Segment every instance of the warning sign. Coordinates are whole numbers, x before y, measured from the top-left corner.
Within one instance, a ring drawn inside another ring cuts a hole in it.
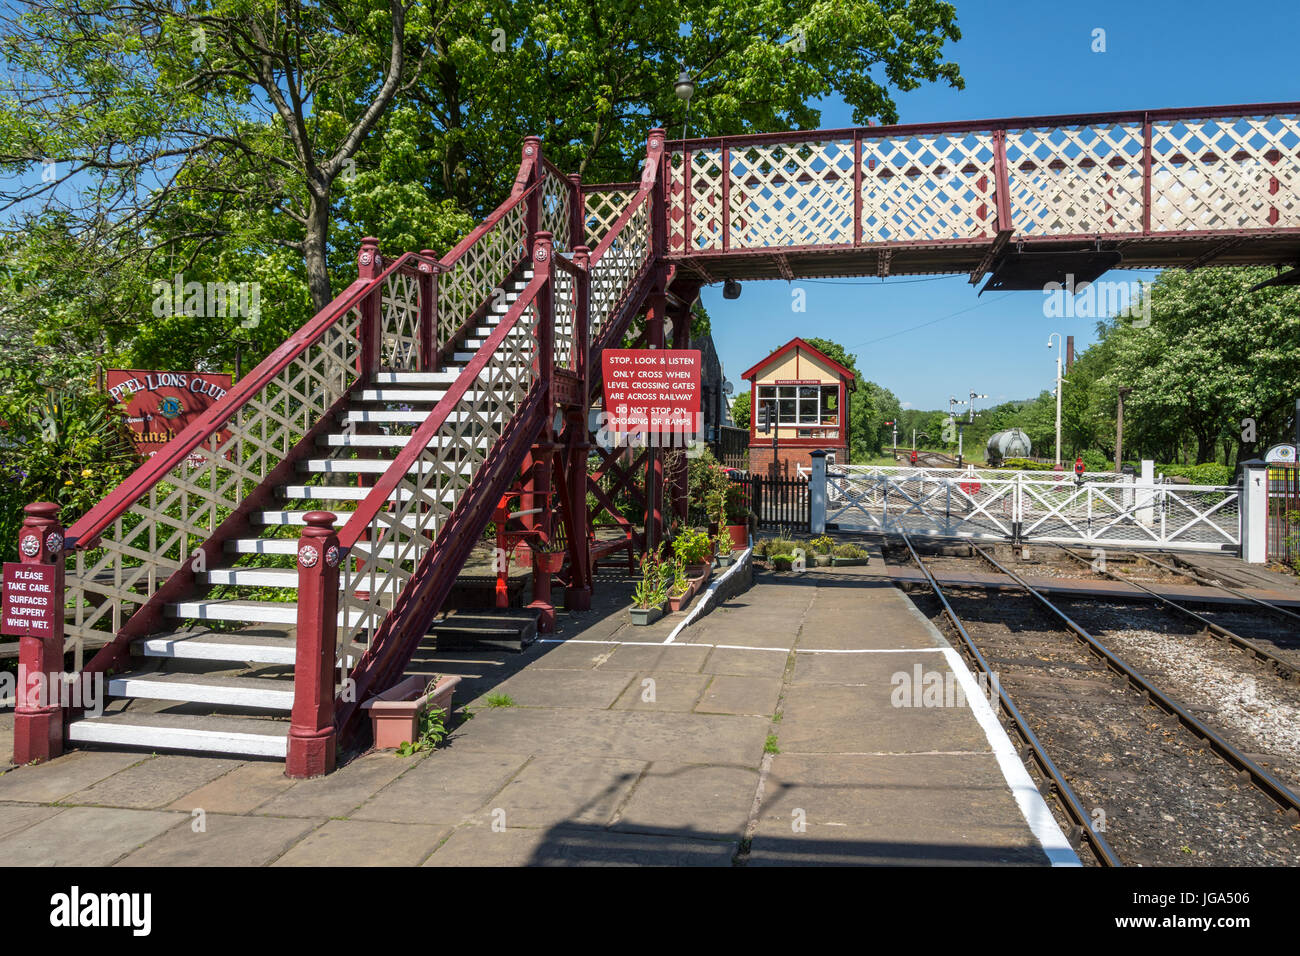
[[[3,601],[0,610],[0,633],[11,635],[51,636],[54,632],[56,601],[63,597],[55,594],[56,568],[52,565],[5,563],[3,567]]]
[[[697,350],[650,349],[646,350],[610,350],[603,351],[603,377],[607,418],[606,429],[617,432],[666,432],[695,433],[701,403],[701,352]]]

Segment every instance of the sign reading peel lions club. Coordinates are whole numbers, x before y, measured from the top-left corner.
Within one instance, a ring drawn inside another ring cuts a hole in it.
[[[231,375],[178,371],[107,370],[106,385],[112,400],[126,405],[128,423],[133,433],[137,450],[143,457],[149,457],[182,431],[229,391],[232,385]],[[221,431],[218,440],[225,441],[229,433]]]
[[[650,349],[640,350],[621,350],[609,349],[602,352],[605,410],[607,414],[606,428],[615,432],[636,432],[692,434],[696,432],[701,402],[701,352],[697,350]]]
[[[51,565],[15,563],[3,564],[3,597],[0,603],[0,633],[13,636],[49,636],[53,634],[55,618],[55,568]]]

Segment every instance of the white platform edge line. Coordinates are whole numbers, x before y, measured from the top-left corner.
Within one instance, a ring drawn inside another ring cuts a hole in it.
[[[953,647],[942,649],[950,667],[960,683],[972,713],[985,733],[1000,768],[1022,814],[1053,867],[1081,867],[1082,863],[1064,835],[1041,794],[1034,784],[1007,734],[962,657]]]

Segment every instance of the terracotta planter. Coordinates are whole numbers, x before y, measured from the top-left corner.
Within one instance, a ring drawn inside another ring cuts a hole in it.
[[[734,524],[727,526],[727,531],[729,535],[733,551],[743,550],[748,547],[748,524]]]
[[[688,565],[686,569],[687,576],[691,581],[695,593],[702,591],[707,584],[712,572],[712,564],[704,561],[703,563]]]
[[[678,612],[688,605],[694,595],[694,591],[690,586],[688,589],[680,595],[676,596],[669,596],[668,600],[669,612]]]
[[[633,624],[639,626],[651,625],[663,616],[664,611],[662,605],[649,608],[640,608],[634,607],[630,609],[630,613]]]
[[[565,556],[565,552],[560,551],[556,552],[535,552],[538,565],[543,574],[554,574],[559,572],[562,568]]]
[[[442,709],[449,717],[452,710],[455,686],[462,680],[460,676],[442,676],[431,692],[423,693],[429,680],[417,675],[404,680],[388,690],[363,703],[362,707],[370,713],[376,749],[394,749],[404,742],[414,742],[418,734],[419,717],[427,710]]]

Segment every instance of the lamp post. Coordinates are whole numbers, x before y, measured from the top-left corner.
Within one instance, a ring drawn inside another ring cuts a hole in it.
[[[1055,431],[1055,465],[1059,467],[1061,463],[1061,394],[1062,380],[1061,337],[1060,333],[1051,333],[1047,345],[1049,349],[1053,348],[1052,338],[1056,338],[1056,377],[1055,382],[1056,408]]]
[[[687,70],[683,69],[674,85],[674,91],[678,98],[685,102],[685,112],[682,139],[685,140],[689,115],[689,105],[695,89],[695,84]]]

